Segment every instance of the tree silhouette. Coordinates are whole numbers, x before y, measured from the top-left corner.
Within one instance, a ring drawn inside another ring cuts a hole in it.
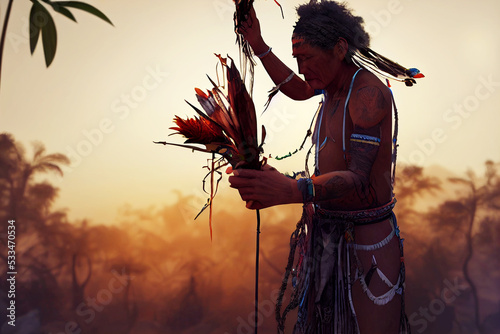
[[[33,145],[33,156],[31,160],[26,160],[24,150],[20,144],[16,144],[11,134],[0,134],[0,146],[2,149],[0,156],[0,179],[2,179],[7,188],[3,191],[7,193],[10,201],[9,219],[16,219],[20,213],[19,211],[25,204],[25,195],[28,185],[33,179],[35,175],[50,172],[58,174],[62,176],[63,172],[60,166],[65,165],[69,165],[70,161],[63,153],[44,154],[46,150],[43,144],[36,142]]]
[[[461,262],[459,266],[465,280],[469,286],[472,300],[474,326],[481,333],[485,333],[481,325],[479,293],[477,285],[472,276],[471,265],[474,259],[478,261],[475,251],[478,246],[491,248],[498,243],[499,232],[495,232],[499,229],[498,219],[492,213],[499,209],[498,204],[500,197],[500,182],[497,174],[498,168],[493,162],[487,160],[484,178],[479,178],[474,172],[468,171],[465,178],[449,178],[450,182],[459,186],[458,198],[453,200],[446,200],[433,212],[429,216],[433,226],[433,230],[440,230],[438,234],[441,241],[446,244],[446,239],[458,249],[457,241],[463,238],[464,245],[462,257],[454,257]],[[446,258],[450,261],[454,259],[453,255],[449,254]],[[445,250],[441,248],[441,257],[445,254]]]
[[[24,153],[20,148],[16,146],[15,140],[11,134],[0,134],[0,189],[2,197],[1,206],[2,214],[6,216],[9,214],[13,214],[15,210],[14,207],[15,205],[12,197],[15,192],[16,185],[15,187],[16,174],[18,174],[19,164],[22,161]]]
[[[47,182],[35,182],[35,175],[51,172],[63,175],[60,166],[69,163],[69,159],[61,154],[46,154],[44,146],[38,142],[33,145],[33,156],[28,160],[21,144],[17,143],[12,135],[5,133],[0,135],[0,217],[3,221],[12,220],[16,221],[16,244],[24,246],[16,248],[16,270],[21,275],[17,282],[20,305],[20,311],[28,311],[35,307],[40,308],[43,318],[57,313],[57,304],[60,299],[60,283],[58,279],[66,265],[63,252],[57,252],[57,247],[68,242],[66,217],[64,213],[52,210],[52,206],[59,190]],[[7,224],[0,224],[1,232],[5,232]],[[3,247],[6,247],[6,238],[1,238]],[[1,256],[8,253],[2,247]]]
[[[195,222],[184,214],[187,197],[180,197],[177,202],[159,208],[151,207],[122,210],[115,225],[103,225],[88,221],[69,222],[65,212],[53,209],[59,190],[48,182],[37,182],[35,176],[44,173],[60,174],[60,164],[38,144],[30,158],[10,134],[0,135],[0,217],[11,217],[11,198],[14,193],[20,198],[17,204],[18,227],[25,229],[16,236],[22,247],[17,254],[20,261],[17,285],[20,317],[35,309],[40,311],[41,332],[63,333],[68,322],[75,321],[82,333],[145,333],[146,327],[154,333],[175,332],[190,334],[198,333],[251,332],[253,306],[252,276],[254,243],[246,236],[255,229],[252,212],[237,207],[237,199],[228,198],[225,206],[219,208],[215,242],[211,242],[204,225]],[[463,178],[441,183],[422,168],[408,165],[400,169],[396,191],[398,200],[397,215],[404,224],[401,231],[405,240],[407,268],[407,311],[416,333],[435,334],[483,333],[496,334],[498,311],[497,281],[500,277],[500,214],[500,164],[488,161],[484,175],[466,174]],[[300,214],[300,206],[283,209],[279,207],[266,210],[263,216],[262,245],[263,263],[260,274],[263,332],[272,332],[276,326],[274,316],[275,291],[279,287],[289,248],[289,236]],[[415,208],[415,201],[434,199],[436,206],[425,209]],[[443,190],[451,185],[457,192],[456,196]],[[0,281],[0,290],[5,290],[5,276]],[[452,283],[457,291],[448,290],[442,293]],[[425,320],[427,327],[416,327]],[[421,312],[426,309],[428,313],[429,320]],[[7,252],[0,250],[2,258]]]
[[[403,221],[410,218],[418,213],[414,204],[415,200],[430,194],[436,194],[437,191],[441,190],[441,181],[435,177],[431,177],[425,176],[423,167],[411,165],[403,165],[399,167],[396,178],[395,189],[395,193],[398,203],[396,207],[398,218]]]
[[[82,225],[78,230],[78,235],[72,248],[71,255],[71,269],[72,287],[73,309],[76,309],[80,303],[84,300],[85,289],[89,282],[92,275],[92,261],[89,253],[88,244],[88,234],[86,221],[84,221]],[[86,274],[83,280],[79,280],[78,268],[83,267],[81,261],[84,257],[86,261]]]

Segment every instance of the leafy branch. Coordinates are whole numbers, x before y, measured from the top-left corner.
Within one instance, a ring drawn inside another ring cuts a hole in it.
[[[62,15],[77,23],[75,16],[68,8],[81,10],[94,15],[108,23],[113,25],[110,19],[102,12],[93,6],[83,2],[77,1],[69,1],[31,0],[32,4],[29,17],[30,51],[33,55],[41,35],[42,42],[46,66],[49,67],[53,61],[56,53],[57,45],[57,32],[54,20],[46,7],[52,8],[53,11]],[[4,49],[10,15],[12,8],[13,0],[9,0],[4,20],[0,42],[0,83],[1,78]]]

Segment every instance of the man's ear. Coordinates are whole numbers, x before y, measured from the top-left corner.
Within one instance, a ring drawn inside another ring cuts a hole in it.
[[[340,37],[338,40],[336,45],[335,46],[335,52],[337,56],[340,60],[343,60],[345,57],[348,51],[348,44],[346,40],[344,38]]]

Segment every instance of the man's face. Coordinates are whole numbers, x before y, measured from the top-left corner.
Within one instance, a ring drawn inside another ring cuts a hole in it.
[[[338,73],[340,66],[340,61],[335,58],[333,50],[324,50],[318,47],[313,46],[301,39],[294,37],[292,40],[293,57],[296,58],[300,75],[303,74],[306,81],[313,89],[326,89],[333,81]]]

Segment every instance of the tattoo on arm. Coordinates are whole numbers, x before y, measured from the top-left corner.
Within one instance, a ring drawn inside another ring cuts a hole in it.
[[[336,199],[342,197],[352,186],[348,181],[345,176],[335,175],[326,181],[324,184],[318,183],[314,185],[315,191],[315,199],[317,200]]]
[[[348,171],[331,172],[335,175],[330,176],[327,180],[321,180],[321,175],[315,183],[315,200],[319,201],[337,199],[337,200],[348,201],[354,197],[369,202],[373,200],[370,190],[370,176],[372,167],[378,153],[379,149],[378,143],[370,143],[366,141],[355,141],[351,140],[350,145],[348,164]],[[355,127],[355,132],[369,135],[378,134],[380,130],[378,126],[368,131]]]
[[[386,101],[382,92],[378,87],[372,86],[365,86],[356,91],[356,101],[359,101],[356,105],[357,108],[351,112],[357,122],[365,127],[370,127],[380,122],[381,118],[385,115],[385,110],[387,109],[387,105]]]

